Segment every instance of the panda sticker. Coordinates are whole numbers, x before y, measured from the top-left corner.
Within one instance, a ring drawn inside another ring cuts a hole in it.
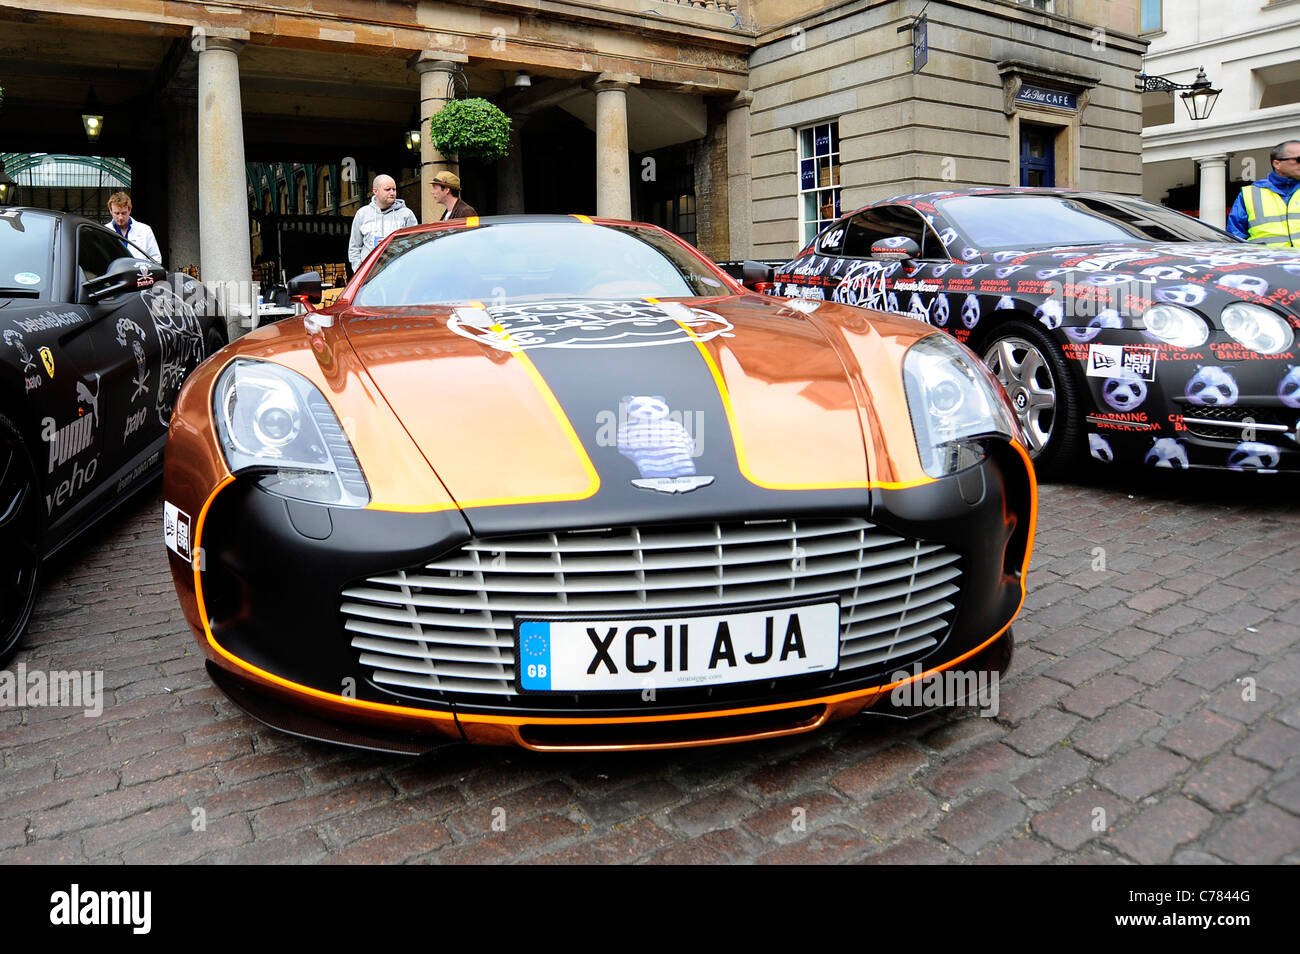
[[[1280,459],[1280,452],[1277,447],[1259,442],[1240,442],[1227,458],[1227,468],[1236,471],[1254,471],[1262,473],[1275,473]]]
[[[1239,394],[1238,385],[1228,369],[1217,366],[1201,366],[1185,386],[1185,395],[1191,403],[1199,405],[1222,406],[1230,406],[1237,402]]]
[[[960,315],[963,326],[968,329],[973,329],[979,322],[981,315],[981,310],[979,298],[973,294],[966,295],[962,305]]]
[[[1181,284],[1155,289],[1155,297],[1160,301],[1189,307],[1193,307],[1202,303],[1206,296],[1206,290],[1201,286],[1193,284]]]
[[[1163,468],[1186,469],[1189,465],[1186,449],[1183,443],[1173,438],[1160,438],[1155,440],[1152,447],[1147,453],[1144,459],[1144,463]]]
[[[663,493],[685,493],[713,483],[714,477],[697,476],[694,460],[695,442],[684,426],[670,417],[670,407],[662,395],[625,396],[621,401],[617,439],[617,450],[636,465],[642,478],[630,481],[634,486]]]
[[[1087,279],[1088,284],[1101,287],[1107,287],[1130,283],[1135,281],[1135,276],[1125,273],[1101,273],[1089,275]]]
[[[1266,296],[1269,290],[1269,283],[1263,278],[1257,275],[1233,273],[1220,277],[1216,284],[1221,287],[1239,290],[1262,297]]]
[[[1109,464],[1114,462],[1114,454],[1108,439],[1096,433],[1089,433],[1088,438],[1090,455],[1098,461]]]
[[[1103,384],[1102,397],[1109,406],[1116,411],[1127,412],[1139,407],[1145,401],[1148,391],[1146,382],[1132,369],[1124,368],[1118,376],[1107,378]]]
[[[949,306],[947,296],[942,294],[937,294],[932,301],[929,311],[929,315],[930,323],[938,327],[946,327],[948,323],[950,316]]]
[[[1050,297],[1035,309],[1034,317],[1050,330],[1055,330],[1061,326],[1063,319],[1063,306],[1060,300]]]
[[[909,300],[908,311],[908,316],[920,321],[924,322],[928,321],[928,310],[918,293],[912,293]]]
[[[1300,366],[1288,366],[1287,372],[1280,381],[1277,391],[1278,397],[1285,406],[1293,408],[1300,408]]]
[[[1118,329],[1123,327],[1123,320],[1115,309],[1105,309],[1092,318],[1086,326],[1074,326],[1064,328],[1065,334],[1076,342],[1089,342],[1099,334],[1102,329]]]

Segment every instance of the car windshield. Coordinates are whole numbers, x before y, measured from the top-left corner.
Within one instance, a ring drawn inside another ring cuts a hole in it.
[[[373,307],[436,304],[478,301],[497,304],[556,299],[613,299],[726,295],[727,287],[706,262],[687,251],[665,234],[648,229],[583,223],[574,221],[484,223],[478,227],[417,233],[395,238],[383,251],[353,303]]]
[[[953,196],[936,203],[942,214],[980,250],[996,250],[1141,241],[1159,242],[1182,241],[1224,243],[1236,241],[1232,236],[1195,219],[1143,200],[1118,197],[1019,194]]]
[[[13,209],[0,210],[0,299],[14,297],[50,298],[54,218],[48,215]]]

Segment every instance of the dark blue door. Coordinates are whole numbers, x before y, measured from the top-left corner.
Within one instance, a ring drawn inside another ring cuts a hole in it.
[[[1056,129],[1022,122],[1020,126],[1020,186],[1055,186],[1054,160]]]

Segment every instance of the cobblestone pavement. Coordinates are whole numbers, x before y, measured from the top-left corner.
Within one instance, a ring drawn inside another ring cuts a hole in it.
[[[1029,597],[1015,629],[1019,646],[994,719],[957,709],[909,722],[862,720],[783,740],[710,750],[577,756],[466,748],[420,760],[359,754],[280,735],[248,719],[210,685],[175,600],[160,537],[161,501],[157,493],[103,527],[49,574],[26,645],[9,669],[104,669],[106,705],[100,718],[58,708],[0,708],[0,862],[497,862],[1169,862],[1300,862],[1300,587],[1300,509],[1291,484],[1219,479],[1189,482],[1167,478],[1143,487],[1045,485]]]

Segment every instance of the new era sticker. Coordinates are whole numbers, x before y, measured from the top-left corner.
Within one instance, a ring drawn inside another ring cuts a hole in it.
[[[1118,345],[1091,344],[1088,351],[1087,376],[1111,378],[1124,376],[1126,372],[1131,372],[1143,380],[1149,382],[1154,381],[1156,352],[1150,348]]]
[[[168,502],[164,502],[164,537],[167,547],[176,553],[188,562],[191,560],[190,521],[190,516]]]

